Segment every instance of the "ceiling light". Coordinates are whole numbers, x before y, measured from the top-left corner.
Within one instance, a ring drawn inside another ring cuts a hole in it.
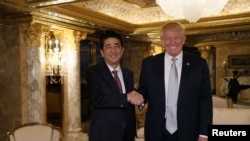
[[[156,2],[162,9],[165,13],[171,16],[179,18],[184,18],[190,22],[192,22],[190,23],[196,22],[202,17],[204,17],[212,15],[220,12],[224,7],[228,1],[229,0],[156,0]]]

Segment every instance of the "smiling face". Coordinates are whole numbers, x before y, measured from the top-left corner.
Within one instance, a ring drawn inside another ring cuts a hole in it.
[[[161,42],[163,46],[164,47],[166,52],[171,56],[176,56],[181,52],[186,39],[186,37],[184,33],[184,27],[177,23],[171,23],[166,25],[162,28],[161,35]]]
[[[102,48],[101,53],[101,54],[107,64],[114,68],[116,68],[119,64],[121,58],[123,54],[124,49],[118,39],[113,37],[111,37],[104,40],[103,50]]]

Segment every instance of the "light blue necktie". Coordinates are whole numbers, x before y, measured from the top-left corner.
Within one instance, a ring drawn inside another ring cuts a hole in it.
[[[170,70],[169,79],[167,98],[166,116],[166,128],[168,131],[168,132],[172,134],[173,133],[177,130],[177,108],[178,90],[178,74],[175,62],[178,59],[174,58],[171,58],[172,62]]]

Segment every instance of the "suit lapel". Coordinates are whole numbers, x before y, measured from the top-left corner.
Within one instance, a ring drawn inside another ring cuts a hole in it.
[[[179,100],[184,98],[186,97],[185,93],[188,85],[186,84],[191,83],[190,80],[193,80],[189,78],[192,77],[196,77],[194,76],[190,76],[191,73],[189,72],[192,71],[191,68],[192,63],[193,63],[189,56],[190,55],[188,55],[185,53],[183,53],[183,60],[182,64],[181,77],[179,89],[179,94],[178,103],[179,105]]]
[[[163,97],[165,97],[165,86],[164,77],[165,79],[164,70],[165,72],[164,65],[164,59],[165,53],[161,53],[163,54],[159,54],[158,56],[154,56],[156,57],[153,66],[154,64],[153,68],[154,66],[154,71],[156,78],[159,83],[156,84],[159,85],[159,91],[164,94]]]
[[[106,64],[106,62],[105,64],[104,62],[100,64],[100,69],[101,67],[100,72],[102,76],[106,83],[107,82],[109,85],[110,83],[112,88],[113,86],[113,88],[118,90],[118,87],[117,89],[116,84],[114,80],[113,76],[108,67]]]
[[[126,69],[124,69],[121,67],[122,72],[124,81],[125,89],[126,93],[127,92],[129,84],[127,83],[129,83],[128,78],[128,73]]]
[[[185,80],[188,79],[186,78],[190,76],[187,74],[191,74],[189,73],[192,62],[191,61],[186,53],[183,53],[183,60],[182,65],[181,78],[181,80],[182,78],[181,82],[184,82],[182,80]],[[181,83],[180,86],[181,88]]]

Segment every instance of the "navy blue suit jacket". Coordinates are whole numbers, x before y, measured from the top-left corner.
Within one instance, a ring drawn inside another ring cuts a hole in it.
[[[177,114],[178,128],[179,141],[197,141],[199,134],[208,135],[208,125],[212,123],[212,99],[210,81],[209,70],[207,65],[206,60],[196,55],[189,54],[184,52],[179,90]],[[164,74],[164,58],[165,52],[158,55],[145,58],[142,62],[142,64],[138,90],[143,96],[148,105],[145,122],[145,141],[160,141],[162,132],[165,126],[164,122],[165,118],[165,97]]]
[[[117,86],[115,82],[112,74],[108,68],[108,66],[104,62],[97,65],[91,67],[87,69],[87,86],[89,90],[90,98],[94,108],[92,114],[90,127],[90,131],[89,135],[90,141],[122,141],[124,136],[123,135],[126,130],[128,134],[125,135],[128,141],[133,141],[136,134],[135,109],[133,105],[127,102],[127,94],[120,94]],[[126,89],[126,93],[132,91],[134,88],[133,77],[133,73],[128,69],[121,67],[125,85]]]

